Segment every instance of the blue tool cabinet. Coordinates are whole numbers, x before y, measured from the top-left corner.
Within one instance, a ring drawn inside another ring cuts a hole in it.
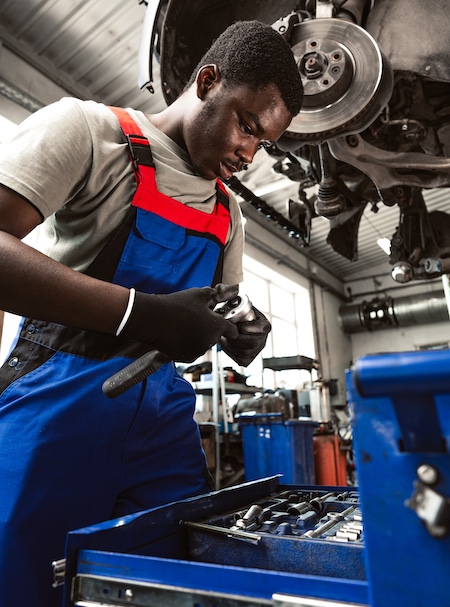
[[[71,532],[67,542],[65,581],[66,594],[65,605],[133,605],[137,607],[260,607],[311,607],[449,607],[450,601],[450,463],[448,450],[450,438],[450,350],[376,355],[361,358],[347,374],[348,396],[352,413],[358,488],[282,484],[283,478],[277,476],[261,479]],[[250,514],[256,505],[259,509],[255,525]],[[298,513],[293,519],[289,509],[297,504]],[[304,501],[311,505],[315,499],[318,507],[303,508]],[[263,513],[270,510],[270,518],[265,520]]]
[[[353,414],[355,455],[365,532],[365,548],[370,604],[376,607],[421,607],[450,605],[450,350],[430,350],[365,356],[347,374],[349,398]]]

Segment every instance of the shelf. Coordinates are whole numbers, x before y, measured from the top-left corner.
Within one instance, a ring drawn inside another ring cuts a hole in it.
[[[259,392],[263,392],[263,388],[252,386],[247,386],[246,384],[242,384],[230,382],[225,382],[225,392],[228,394],[254,394]],[[212,395],[213,385],[213,381],[201,381],[199,382],[192,382],[194,389],[197,394],[208,395]]]
[[[302,369],[310,371],[313,369],[318,369],[318,361],[305,356],[297,355],[298,356],[282,357],[263,358],[263,369],[267,368],[275,371],[297,369]]]

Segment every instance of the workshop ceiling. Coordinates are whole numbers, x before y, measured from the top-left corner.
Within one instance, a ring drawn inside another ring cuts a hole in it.
[[[146,9],[144,3],[133,0],[1,0],[0,9],[0,114],[4,97],[28,104],[31,111],[58,98],[57,92],[50,88],[37,95],[35,83],[30,73],[14,68],[8,69],[8,52],[35,69],[34,73],[46,76],[64,93],[82,98],[90,98],[112,105],[135,107],[149,113],[160,111],[165,105],[159,86],[158,64],[154,62],[154,76],[155,94],[138,88],[137,61],[141,29]],[[321,217],[313,218],[310,246],[302,249],[306,255],[340,279],[346,281],[362,273],[373,274],[374,267],[384,264],[386,275],[390,272],[388,257],[375,242],[381,237],[391,238],[398,222],[398,208],[379,205],[376,213],[372,212],[368,204],[361,221],[358,243],[358,261],[351,262],[339,255],[326,242],[329,226],[328,220]],[[296,183],[272,171],[274,160],[261,150],[245,177],[247,186],[279,212],[286,215],[289,197],[296,198]],[[429,210],[450,210],[450,197],[446,189],[425,192]],[[286,237],[280,227],[280,236]]]

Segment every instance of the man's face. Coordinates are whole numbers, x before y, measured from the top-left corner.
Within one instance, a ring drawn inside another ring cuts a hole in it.
[[[186,148],[199,175],[207,179],[221,178],[226,180],[235,172],[240,171],[245,164],[251,163],[258,148],[262,145],[273,143],[281,136],[292,120],[292,115],[287,109],[276,86],[272,84],[262,89],[255,91],[245,85],[224,86],[223,79],[207,92],[195,117],[188,122],[184,134]]]

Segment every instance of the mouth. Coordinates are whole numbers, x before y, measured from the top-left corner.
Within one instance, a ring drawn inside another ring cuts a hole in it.
[[[227,162],[220,162],[220,175],[223,179],[227,180],[231,177],[233,173],[238,172],[244,167],[239,167],[231,163]]]
[[[224,179],[230,179],[231,175],[232,176],[234,172],[235,174],[237,169],[234,165],[229,163],[221,162],[220,165],[220,176]]]

